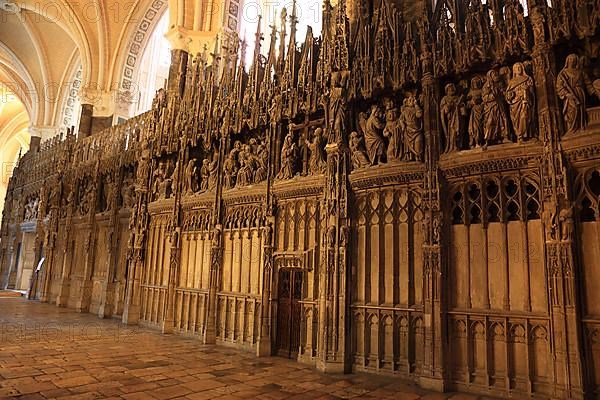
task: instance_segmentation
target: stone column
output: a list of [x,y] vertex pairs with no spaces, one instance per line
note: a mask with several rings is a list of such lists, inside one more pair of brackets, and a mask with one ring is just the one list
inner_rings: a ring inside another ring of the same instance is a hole
[[423,313],[424,341],[423,370],[419,379],[420,385],[425,388],[442,392],[446,390],[447,382],[443,341],[446,336],[446,305],[443,281],[446,269],[447,260],[441,245],[445,239],[448,243],[448,239],[442,236],[442,217],[440,203],[440,176],[438,164],[440,149],[439,108],[439,84],[432,74],[432,57],[430,52],[425,51],[422,57],[423,73],[422,84],[425,143],[425,176],[423,188],[423,252]]
[[188,62],[188,54],[185,50],[174,48],[176,49],[171,50],[171,63],[169,69],[169,74],[167,84],[167,89],[168,93],[177,92],[181,98],[185,87],[186,70]]
[[[54,262],[55,236],[55,231],[58,226],[57,222],[58,210],[53,204],[46,204],[47,192],[46,187],[50,186],[48,182],[45,187],[41,189],[40,198],[40,206],[38,211],[36,239],[36,243],[34,247],[35,255],[32,276],[35,277],[35,271],[41,259],[43,250],[45,254],[44,277],[40,291],[40,302],[49,302],[48,294],[50,290],[52,270]],[[47,208],[50,208],[50,216],[48,219],[48,225],[44,228],[43,220],[45,216]]]
[[138,159],[135,188],[136,192],[137,204],[132,210],[129,227],[131,231],[128,246],[128,250],[126,278],[126,288],[125,303],[122,318],[122,322],[129,325],[137,324],[140,317],[141,291],[141,278],[144,266],[145,252],[145,246],[147,235],[149,217],[148,212],[147,205],[149,201],[149,195],[150,179],[152,175],[151,160],[151,150],[148,143],[143,143]]
[[[20,249],[19,245],[21,234],[19,229],[15,228],[13,231],[13,235],[11,239],[12,251],[12,258],[10,259],[10,263],[7,284],[7,289],[15,289],[17,277],[19,259],[22,257],[22,249]],[[16,224],[19,219],[18,215],[21,215],[23,206],[20,202],[23,196],[22,189],[17,189],[13,195],[13,204],[11,210],[13,213],[13,218],[10,219],[12,223]]]
[[110,203],[109,207],[110,213],[109,225],[107,231],[107,245],[106,268],[107,273],[102,292],[98,315],[101,318],[109,317],[113,314],[114,300],[114,289],[115,291],[114,277],[116,272],[118,260],[118,239],[119,229],[118,212],[119,208],[117,202],[119,190],[122,184],[118,169],[113,175],[113,194],[112,199],[109,199]]
[[175,198],[172,219],[170,237],[171,245],[170,252],[166,307],[164,318],[162,324],[162,333],[172,333],[174,326],[174,314],[176,302],[176,290],[178,283],[181,260],[181,226],[182,222],[181,213],[181,185],[184,167],[187,161],[185,156],[187,143],[182,140],[180,146],[179,156],[177,161],[177,166],[175,169],[178,175],[174,177],[173,186],[173,190]]
[[220,274],[222,269],[223,259],[223,243],[224,239],[223,235],[221,222],[222,216],[222,197],[223,175],[223,165],[226,151],[229,139],[225,134],[220,139],[218,158],[218,173],[217,186],[215,190],[215,200],[213,210],[211,236],[211,246],[209,286],[208,305],[206,313],[206,320],[204,326],[203,339],[203,343],[208,344],[216,344],[216,338],[217,293],[220,287]]
[[[59,287],[59,292],[56,299],[56,305],[60,307],[65,307],[68,305],[68,301],[70,294],[70,275],[73,257],[74,257],[74,242],[71,242],[72,220],[74,209],[74,205],[72,201],[68,203],[66,213],[64,234],[62,239],[63,249],[62,266],[56,266],[62,269]],[[77,188],[72,186],[71,190],[74,192]]]
[[103,90],[93,86],[88,86],[82,87],[80,91],[81,107],[81,112],[78,137],[84,138],[102,131],[112,126],[114,112],[116,107],[115,94],[110,90]]
[[266,200],[265,211],[266,221],[261,233],[263,250],[263,288],[261,302],[261,316],[260,333],[257,345],[257,356],[270,356],[273,350],[271,332],[272,334],[272,295],[273,267],[274,237],[273,239],[275,220],[273,201],[272,186],[274,175],[273,167],[275,158],[274,157],[275,153],[274,148],[280,128],[281,127],[277,120],[270,124],[269,132],[267,136],[267,147],[269,150],[269,158],[267,170],[267,175]]
[[2,241],[0,244],[2,251],[0,261],[0,290],[5,290],[8,284],[8,280],[11,266],[11,262],[13,255],[13,250],[11,245],[9,244],[11,235],[11,231],[9,227],[12,214],[13,196],[13,182],[12,178],[9,178],[9,182],[5,199],[5,206],[2,213],[1,232],[2,237],[8,239]]
[[95,218],[97,208],[99,192],[100,176],[97,166],[91,178],[94,192],[94,197],[90,201],[88,213],[86,217],[87,221],[82,227],[87,233],[84,240],[84,253],[86,256],[84,262],[84,271],[80,294],[75,305],[75,309],[79,312],[87,312],[90,305],[93,285],[92,278],[95,261],[96,245],[98,230]]
[[576,282],[581,270],[575,252],[575,204],[569,193],[570,183],[560,144],[560,137],[564,130],[556,90],[556,65],[555,56],[545,30],[548,12],[547,5],[541,5],[531,9],[531,18],[534,35],[534,46],[532,52],[538,114],[539,137],[544,147],[544,154],[541,167],[543,208],[542,219],[545,235],[545,260],[549,292],[550,329],[549,336],[555,339],[551,342],[553,358],[555,398],[583,399],[586,375],[583,370],[581,349],[583,348],[581,328],[581,318],[577,304],[580,300],[579,287]]
[[70,274],[73,256],[74,256],[74,241],[72,244],[70,241],[70,229],[67,229],[65,234],[64,243],[63,255],[62,272],[60,280],[59,288],[59,292],[56,299],[56,305],[60,307],[67,307],[70,294]]
[[[86,253],[83,278],[81,282],[81,290],[79,296],[75,304],[75,309],[79,312],[88,312],[91,300],[93,282],[92,281],[93,268],[95,261],[95,252],[97,232],[93,222],[91,221],[84,225],[87,231],[87,235],[84,240],[84,255]],[[95,207],[89,212],[93,215],[89,218],[93,218]]]
[[78,137],[81,138],[85,138],[91,135],[92,127],[93,108],[93,104],[81,104],[81,113],[79,122],[79,126]]
[[317,356],[317,368],[324,372],[339,373],[350,372],[351,364],[348,359],[349,353],[349,321],[345,318],[349,314],[348,299],[348,287],[347,248],[349,232],[348,199],[349,152],[341,136],[346,132],[337,132],[337,142],[326,145],[327,161],[327,169],[324,204],[325,222],[322,250],[323,251],[319,277],[319,342]]
[[42,138],[41,136],[37,136],[31,135],[30,139],[30,143],[29,147],[30,151],[34,152],[38,152],[39,151]]

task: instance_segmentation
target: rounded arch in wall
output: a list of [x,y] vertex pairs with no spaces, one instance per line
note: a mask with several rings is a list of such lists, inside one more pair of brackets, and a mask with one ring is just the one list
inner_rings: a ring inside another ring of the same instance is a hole
[[67,129],[65,128],[75,127],[75,131],[78,131],[79,120],[81,112],[81,105],[79,95],[79,90],[81,89],[82,81],[82,65],[78,64],[75,69],[70,80],[67,82],[68,86],[68,90],[64,98],[61,110],[60,120],[57,122],[61,129]]
[[154,0],[140,18],[136,28],[131,35],[128,43],[126,47],[126,53],[119,80],[119,92],[126,94],[121,98],[126,98],[125,103],[130,103],[125,106],[122,103],[116,112],[116,119],[126,119],[132,117],[137,109],[131,104],[136,101],[136,96],[142,59],[146,48],[159,23],[168,11],[168,0]]

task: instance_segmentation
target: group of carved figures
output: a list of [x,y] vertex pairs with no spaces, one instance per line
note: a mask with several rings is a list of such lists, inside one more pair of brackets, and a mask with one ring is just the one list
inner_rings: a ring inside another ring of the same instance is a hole
[[176,166],[173,160],[170,159],[166,161],[160,161],[156,169],[154,170],[153,175],[152,194],[153,200],[165,199],[171,196],[173,187],[172,187],[174,179],[177,175]]
[[239,141],[235,141],[233,146],[223,164],[223,175],[224,178],[223,187],[227,189],[246,186],[266,180],[268,171],[269,152],[265,144],[255,138],[251,138],[246,145]]
[[[447,84],[439,106],[441,128],[444,136],[442,152],[447,153],[460,150],[516,141],[520,143],[535,138],[537,130],[535,124],[536,107],[535,84],[528,71],[529,64],[518,62],[511,68],[492,69],[484,76],[476,76],[472,78],[468,90],[460,90],[468,85]],[[401,161],[423,161],[424,145],[423,112],[416,94],[409,92],[399,108],[393,98],[385,98],[382,104],[373,104],[368,111],[359,113],[357,124],[358,130],[350,133],[348,140],[353,169],[358,169],[379,164]],[[324,151],[325,143],[339,144],[347,133],[346,106],[333,100],[329,110],[327,134],[319,126],[307,137],[296,138],[293,123],[283,140],[280,153],[280,166],[275,177],[280,180],[292,178],[300,172],[311,175],[324,173],[326,164]],[[583,71],[582,62],[576,55],[570,55],[556,82],[557,95],[563,101],[566,132],[570,133],[585,127],[587,121],[586,100],[587,93],[599,94],[598,90]],[[266,180],[270,155],[266,145],[256,138],[251,138],[246,144],[236,140],[223,163],[223,188],[245,187]],[[197,159],[190,159],[185,167],[183,192],[188,194],[210,190],[216,186],[218,164],[216,160],[204,159],[198,171]],[[175,166],[161,162],[154,174],[153,192],[156,199],[169,197]],[[308,162],[302,172],[299,167],[300,156]]]
[[25,203],[24,212],[24,216],[23,220],[28,221],[37,219],[38,215],[39,205],[39,199],[37,196],[33,196],[29,198],[28,199],[26,205]]
[[372,105],[369,111],[360,113],[358,122],[359,130],[351,133],[349,139],[353,168],[357,169],[386,162],[401,161],[422,161],[424,148],[423,117],[423,111],[415,95],[410,93],[404,100],[402,107],[398,108],[393,99],[384,100],[385,110],[378,104]]
[[[492,69],[484,77],[476,76],[472,78],[469,90],[465,96],[454,83],[448,83],[445,87],[445,94],[440,103],[440,117],[444,140],[444,153],[516,141],[520,143],[537,137],[535,124],[536,106],[535,86],[533,79],[529,74],[525,63],[517,62],[512,69],[512,75],[508,68]],[[598,95],[600,92],[587,76],[582,67],[582,61],[574,54],[567,57],[566,65],[559,74],[556,83],[557,96],[563,101],[563,111],[566,134],[586,127],[587,122],[586,99],[587,93]]]
[[298,161],[301,154],[305,153],[307,157],[308,161],[305,173],[311,175],[316,175],[324,173],[326,168],[326,162],[324,154],[324,148],[326,141],[323,130],[321,127],[314,129],[310,138],[301,137],[298,143],[296,142],[292,126],[284,139],[281,151],[281,159],[280,168],[276,178],[279,179],[290,179],[300,172],[298,166]]

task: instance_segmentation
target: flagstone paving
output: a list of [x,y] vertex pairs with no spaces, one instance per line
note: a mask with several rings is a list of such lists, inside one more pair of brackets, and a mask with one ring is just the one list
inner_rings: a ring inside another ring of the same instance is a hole
[[108,319],[102,320],[91,314],[81,314],[71,310],[18,298],[1,298],[0,303],[0,398],[39,399],[55,398],[60,399],[169,399],[173,398],[190,399],[342,399],[357,398],[366,399],[435,400],[439,399],[466,400],[484,398],[470,395],[451,393],[442,394],[428,392],[397,378],[362,374],[338,375],[325,375],[308,366],[286,359],[275,357],[257,358],[252,353],[221,346],[202,345],[198,339],[174,335],[165,335],[147,328],[123,326],[118,320]]

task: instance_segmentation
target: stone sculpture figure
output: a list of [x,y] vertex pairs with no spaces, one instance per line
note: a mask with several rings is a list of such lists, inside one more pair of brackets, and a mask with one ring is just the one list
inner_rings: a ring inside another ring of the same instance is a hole
[[51,188],[50,193],[50,195],[49,195],[47,208],[50,209],[57,206],[59,204],[57,204],[59,199],[60,191],[60,185],[55,185]]
[[385,124],[382,120],[382,113],[381,108],[377,105],[372,105],[370,113],[367,117],[366,113],[361,113],[359,117],[359,123],[364,134],[366,147],[369,158],[372,166],[383,162],[385,153],[385,143],[381,133],[385,126]]
[[122,204],[123,208],[131,208],[135,203],[135,186],[132,179],[126,179],[121,189]]
[[556,85],[557,95],[563,102],[563,113],[565,122],[566,134],[570,134],[587,126],[586,92],[598,95],[590,80],[583,70],[581,65],[581,61],[577,55],[571,54],[566,59],[565,66],[560,72],[557,78]]
[[508,133],[504,97],[502,93],[500,78],[497,70],[490,70],[487,74],[486,81],[482,90],[482,97],[484,105],[484,134],[485,146],[496,143],[500,141],[506,141]]
[[271,97],[270,106],[268,110],[269,120],[271,124],[274,124],[280,120],[282,116],[283,112],[283,99],[280,90],[278,86],[276,86],[273,93]]
[[38,215],[39,201],[37,197],[33,197],[28,200],[28,201],[25,206],[24,220],[27,221],[36,219]]
[[244,159],[249,168],[251,174],[251,178],[249,182],[253,184],[255,171],[258,169],[259,163],[258,158],[256,154],[256,149],[253,149],[252,144],[248,144],[243,146],[242,153],[239,157],[241,163],[241,159]]
[[561,230],[561,241],[572,241],[575,229],[573,217],[573,207],[568,207],[570,208],[565,208],[560,210],[559,214],[559,218]]
[[85,185],[83,189],[80,193],[80,200],[79,209],[80,215],[86,215],[92,211],[92,207],[95,195],[95,186],[93,182],[89,181]]
[[208,185],[208,190],[211,191],[215,189],[217,187],[219,163],[218,162],[218,157],[215,157],[213,161],[209,164],[208,170],[209,174]]
[[103,183],[103,211],[110,211],[112,207],[115,191],[115,189],[111,175],[107,175]]
[[210,177],[210,160],[206,158],[202,161],[202,166],[200,170],[200,191],[204,192],[208,190],[209,181]]
[[165,178],[166,172],[165,165],[163,161],[160,161],[157,169],[154,171],[153,176],[153,181],[154,179],[152,192],[155,200],[158,198],[159,194],[159,189],[161,185]]
[[383,136],[389,139],[389,143],[387,149],[387,160],[388,162],[402,159],[404,154],[403,142],[404,140],[400,119],[400,113],[398,109],[391,100],[386,111],[386,123],[383,132]]
[[185,178],[183,192],[187,194],[191,194],[196,192],[197,174],[197,169],[196,164],[197,160],[195,158],[190,160],[189,160],[187,165],[185,169]]
[[224,179],[223,184],[225,189],[229,189],[235,186],[238,172],[239,168],[239,164],[237,158],[238,150],[234,148],[230,152],[228,157],[225,161],[223,165],[224,175]]
[[265,145],[259,144],[256,152],[258,156],[258,167],[255,172],[254,177],[255,184],[261,182],[267,179],[269,155]]
[[331,89],[329,95],[328,118],[328,144],[339,143],[342,139],[342,135],[346,130],[346,123],[347,105],[346,100],[347,96],[346,89],[346,84],[347,80],[342,72],[333,72],[331,79]]
[[459,150],[461,146],[462,119],[466,114],[466,106],[463,97],[457,94],[457,89],[455,85],[451,83],[446,85],[445,90],[445,95],[442,99],[440,105],[440,110],[442,127],[445,137],[446,143],[444,152],[447,153]]
[[471,80],[471,88],[468,94],[467,99],[468,106],[470,109],[470,113],[468,126],[469,142],[469,147],[474,148],[479,147],[483,141],[484,131],[483,127],[484,119],[484,107],[482,97],[482,93],[483,81],[481,77],[477,76]]
[[168,160],[165,171],[163,175],[163,178],[158,187],[158,199],[166,199],[170,197],[173,184],[174,180],[177,179],[179,167],[179,161],[175,164],[172,160]]
[[368,166],[370,163],[365,150],[364,139],[357,131],[353,131],[350,136],[349,145],[351,152],[351,158],[353,169],[360,169]]
[[424,142],[423,123],[423,112],[417,101],[416,97],[412,94],[405,99],[401,110],[400,123],[404,138],[404,159],[411,161],[423,161]]
[[308,164],[308,173],[311,175],[317,175],[323,173],[325,170],[325,159],[323,155],[323,149],[322,140],[323,132],[322,128],[317,128],[314,132],[313,137],[311,142],[307,138],[305,141],[310,153]]
[[240,167],[237,174],[237,179],[236,186],[241,187],[249,185],[254,182],[254,172],[252,168],[252,162],[248,154],[244,153],[242,158],[241,156],[239,161]]
[[297,152],[297,147],[293,140],[293,133],[289,132],[285,137],[284,142],[281,153],[281,167],[279,172],[276,179],[291,179],[295,174],[295,167]]
[[534,87],[533,80],[526,72],[523,63],[516,63],[513,67],[513,76],[509,83],[506,93],[506,99],[510,109],[510,115],[514,132],[519,143],[530,138],[534,107]]

